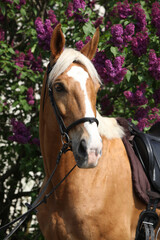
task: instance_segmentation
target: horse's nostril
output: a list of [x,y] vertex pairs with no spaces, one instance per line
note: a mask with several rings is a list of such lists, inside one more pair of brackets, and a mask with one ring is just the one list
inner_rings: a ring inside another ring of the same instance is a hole
[[81,156],[85,157],[87,154],[87,145],[85,140],[83,138],[80,142],[79,149],[78,147],[78,152]]

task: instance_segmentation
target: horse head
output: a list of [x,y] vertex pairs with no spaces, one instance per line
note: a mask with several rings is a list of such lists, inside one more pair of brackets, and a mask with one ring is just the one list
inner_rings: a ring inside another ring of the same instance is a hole
[[[83,168],[91,168],[96,166],[101,155],[102,149],[102,141],[100,137],[95,119],[96,115],[96,100],[97,92],[100,86],[100,80],[96,70],[92,64],[91,60],[96,52],[99,38],[99,30],[97,29],[92,39],[84,46],[80,52],[70,48],[64,48],[65,43],[65,39],[61,29],[61,25],[60,24],[56,26],[53,32],[50,45],[51,53],[50,62],[51,70],[48,76],[48,85],[53,96],[61,118],[63,119],[65,126],[69,126],[76,122],[80,119],[85,120],[73,125],[75,126],[68,130],[68,134],[71,140],[72,150],[78,167]],[[50,128],[54,128],[56,126],[50,126]],[[91,118],[94,121],[90,121]]]

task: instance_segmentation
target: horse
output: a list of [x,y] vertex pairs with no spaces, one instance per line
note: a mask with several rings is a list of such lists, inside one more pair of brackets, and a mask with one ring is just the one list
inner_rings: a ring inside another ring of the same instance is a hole
[[[61,24],[58,24],[53,31],[50,44],[51,55],[48,70],[45,74],[41,93],[40,112],[39,116],[40,124],[39,130],[40,138],[40,145],[44,163],[45,177],[42,188],[46,183],[56,165],[57,156],[64,143],[69,142],[72,151],[67,151],[61,157],[60,162],[50,183],[48,184],[46,192],[48,193],[59,183],[75,164],[77,165],[70,174],[48,199],[46,203],[38,207],[37,217],[41,231],[46,240],[116,240],[120,239],[127,240],[131,240],[135,239],[136,229],[140,213],[147,207],[136,195],[133,189],[130,163],[122,139],[125,134],[123,127],[118,124],[116,119],[111,117],[102,117],[96,109],[96,101],[97,93],[101,85],[101,81],[97,72],[91,61],[96,53],[99,40],[99,29],[96,30],[91,40],[79,51],[69,48],[65,48],[65,38],[61,28]],[[54,101],[58,110],[53,111],[52,101]],[[68,131],[62,131],[65,126],[71,126],[64,128]],[[52,100],[49,98],[52,94]],[[58,111],[58,118],[56,112]]]

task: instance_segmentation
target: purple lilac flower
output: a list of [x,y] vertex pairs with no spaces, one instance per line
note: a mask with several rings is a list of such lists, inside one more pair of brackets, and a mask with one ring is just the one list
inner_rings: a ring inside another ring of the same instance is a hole
[[82,23],[88,22],[89,19],[88,14],[84,17],[82,14],[82,11],[80,10],[85,10],[86,4],[84,0],[73,0],[73,7],[74,17],[75,21],[82,22],[84,22]]
[[140,3],[136,3],[133,7],[132,9],[134,18],[135,18],[137,22],[136,23],[137,31],[146,31],[146,27],[147,23],[146,20],[146,16],[145,12],[142,8]]
[[28,87],[27,94],[27,101],[29,105],[34,105],[34,103],[35,103],[33,94],[34,92],[32,87],[30,87],[29,89]]
[[105,28],[106,31],[110,28],[112,24],[111,21],[107,21]]
[[84,44],[82,40],[78,40],[80,41],[76,42],[76,44],[75,44],[78,51],[80,51],[84,45]]
[[147,32],[138,32],[135,37],[132,38],[132,50],[135,55],[139,57],[144,54],[146,54],[147,50],[147,47],[149,43],[149,39],[148,34]]
[[19,11],[21,7],[21,6],[26,4],[26,0],[20,0],[18,5],[17,3],[16,5],[16,7]]
[[86,4],[84,0],[73,0],[73,9],[75,12],[80,9],[83,9],[84,11]]
[[135,115],[135,119],[139,121],[140,120],[144,118],[147,118],[148,114],[148,113],[150,109],[149,107],[143,108],[144,107],[140,107],[136,110]]
[[124,48],[122,47],[127,47],[128,43],[132,41],[134,33],[135,33],[135,27],[133,23],[131,23],[127,25],[125,29],[122,28],[124,27],[120,24],[113,25],[111,28],[111,33],[112,35],[111,42],[121,50]]
[[133,23],[129,23],[131,24],[128,24],[124,30],[124,41],[125,43],[133,41],[132,40],[133,36],[135,32],[135,25]]
[[158,89],[156,89],[153,95],[154,101],[155,101],[155,105],[158,105],[160,102],[160,88]]
[[71,2],[69,2],[68,6],[65,13],[68,19],[69,18],[73,16],[73,3]]
[[102,96],[101,103],[101,109],[103,114],[107,116],[111,114],[112,113],[114,109],[113,106],[112,106],[107,94],[103,97]]
[[84,23],[88,22],[89,20],[88,14],[86,14],[85,18],[80,11],[76,11],[78,12],[74,12],[74,17],[75,21],[81,22]]
[[89,36],[87,36],[85,42],[86,45],[91,39],[91,37]]
[[35,145],[40,146],[40,140],[37,138],[33,138],[31,142]]
[[119,48],[122,48],[123,44],[123,26],[120,24],[116,24],[112,26],[111,29],[111,36],[112,34],[111,42],[116,46]]
[[104,82],[107,83],[107,79],[108,80],[106,75],[106,71],[105,62],[107,60],[106,55],[104,52],[105,51],[99,51],[99,53],[98,51],[92,61],[99,75]]
[[148,99],[146,98],[144,94],[145,94],[145,89],[140,87],[137,87],[137,89],[135,93],[134,93],[130,91],[125,91],[124,94],[126,98],[131,104],[131,105],[138,106],[144,105],[148,103]]
[[53,30],[53,29],[51,25],[51,21],[48,19],[46,19],[44,23],[45,37],[45,41],[46,47],[47,45],[49,49],[50,47],[50,42]]
[[117,2],[117,6],[115,8],[115,12],[116,10],[118,14],[121,19],[125,19],[132,14],[132,12],[129,4],[127,0],[123,1],[125,2]]
[[160,3],[156,1],[156,2],[153,3],[152,6],[151,14],[152,18],[152,23],[157,29],[157,34],[156,32],[157,36],[159,36],[160,38]]
[[38,56],[37,59],[35,59],[33,53],[32,54],[31,49],[29,49],[25,57],[25,65],[26,65],[30,68],[35,72],[37,71],[39,72],[43,72],[42,65],[42,60],[41,56]]
[[152,76],[153,77],[157,80],[160,80],[160,57],[157,57],[155,51],[152,49],[151,48],[149,55],[149,71]]
[[160,112],[159,111],[159,109],[155,107],[154,106],[151,110],[153,114],[156,113]]
[[50,48],[50,42],[53,30],[51,26],[51,21],[48,19],[46,19],[44,25],[40,17],[38,17],[35,22],[35,23],[37,34],[39,45],[45,50],[49,50]]
[[122,66],[124,62],[124,57],[117,57],[115,58],[113,63],[112,64],[111,60],[107,59],[105,54],[104,51],[100,51],[102,52],[97,52],[95,58],[93,59],[93,63],[95,67],[96,68],[98,73],[103,80],[105,84],[109,83],[110,82],[115,82],[113,83],[118,84],[124,79],[125,73],[126,75],[127,69],[126,68],[122,68]]
[[77,50],[80,51],[83,47],[83,46],[89,42],[91,39],[91,37],[89,36],[87,36],[85,42],[85,44],[84,44],[82,40],[79,40],[79,41],[75,43]]
[[93,9],[95,7],[96,1],[97,0],[88,0],[88,3],[87,4],[89,8]]
[[141,132],[142,131],[143,131],[145,127],[149,127],[150,125],[150,124],[147,118],[144,118],[140,119],[137,125],[137,126]]
[[48,13],[48,15],[49,19],[46,19],[44,23],[43,23],[41,18],[39,16],[35,21],[35,25],[37,33],[38,41],[40,46],[45,50],[49,50],[50,48],[50,42],[53,30],[58,23],[58,21],[55,15],[53,10],[50,10]]
[[152,110],[152,112],[148,117],[148,119],[152,121],[152,123],[155,123],[160,121],[160,110],[159,109],[155,107],[155,108],[150,109]]
[[56,17],[56,15],[55,15],[53,10],[49,10],[48,13],[48,17],[51,22],[53,25],[52,27],[54,28],[58,23],[58,21]]
[[21,52],[21,53],[17,50],[14,52],[16,53],[16,57],[14,59],[16,65],[22,68],[24,67],[25,54]]
[[[127,69],[126,68],[122,68],[122,66],[124,62],[124,57],[118,56],[120,57],[116,57],[113,64],[112,63],[111,61],[107,59],[105,62],[106,71],[107,81],[108,82],[113,82],[115,84],[119,84],[122,80],[123,82],[124,77],[127,72]],[[104,82],[105,84],[105,81]]]
[[25,144],[30,142],[31,136],[30,130],[21,122],[19,121],[15,121],[17,120],[13,119],[12,118],[11,123],[13,130],[13,135],[8,138],[11,141],[15,141],[22,144]]
[[103,17],[99,17],[93,24],[94,24],[95,28],[99,27],[99,25],[101,25],[103,21]]

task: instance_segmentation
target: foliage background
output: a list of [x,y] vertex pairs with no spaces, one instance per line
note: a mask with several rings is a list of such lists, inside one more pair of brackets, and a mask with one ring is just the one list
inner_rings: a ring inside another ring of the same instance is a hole
[[[60,22],[66,38],[67,47],[81,48],[95,32],[95,28],[99,25],[101,33],[99,47],[93,62],[104,83],[98,96],[97,106],[104,115],[124,117],[138,125],[139,129],[146,130],[155,122],[160,120],[159,108],[160,100],[160,6],[159,1],[127,1],[123,2],[99,0],[75,0],[71,1],[53,0],[48,1],[42,0],[1,0],[0,5],[0,77],[0,196],[0,220],[2,226],[22,213],[25,201],[24,197],[28,197],[27,201],[33,202],[37,195],[44,176],[42,159],[39,146],[38,127],[39,102],[43,76],[49,59],[49,42],[54,27]],[[14,235],[11,239],[43,239],[36,223],[31,222],[31,216]],[[25,187],[28,183],[32,183],[28,191]],[[1,239],[5,236],[5,232],[0,232]]]

